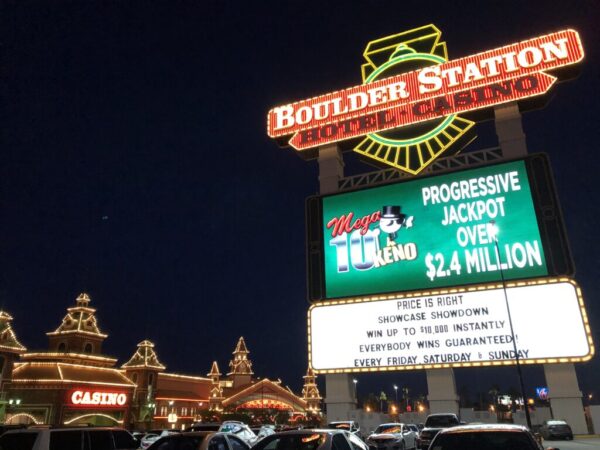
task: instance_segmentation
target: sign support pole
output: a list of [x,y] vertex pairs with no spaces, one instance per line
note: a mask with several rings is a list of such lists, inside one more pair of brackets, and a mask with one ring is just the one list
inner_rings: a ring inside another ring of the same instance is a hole
[[[328,421],[341,420],[347,420],[350,416],[350,411],[357,409],[357,400],[354,394],[354,385],[352,378],[349,374],[329,374],[325,376],[326,385],[325,400]],[[339,182],[343,176],[344,165],[342,152],[336,144],[319,147],[318,165],[319,163],[319,185],[321,194],[333,193],[338,191]]]
[[[588,432],[583,411],[582,394],[579,388],[574,363],[563,363],[561,364],[544,364],[544,373],[549,388],[551,408],[556,419],[564,419],[569,423],[576,434],[587,434]],[[511,159],[527,155],[526,137],[523,131],[520,111],[517,103],[504,104],[494,107],[496,131],[504,159]],[[526,405],[527,399],[523,398]]]

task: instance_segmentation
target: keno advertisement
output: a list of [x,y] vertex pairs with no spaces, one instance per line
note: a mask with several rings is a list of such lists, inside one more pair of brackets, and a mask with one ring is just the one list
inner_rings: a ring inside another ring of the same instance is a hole
[[308,199],[309,293],[311,301],[344,297],[464,285],[514,279],[532,278],[550,275],[570,275],[573,269],[560,213],[554,192],[546,158],[540,154],[526,159],[428,177],[351,192]]
[[[313,305],[309,311],[309,363],[316,372],[325,373],[486,366],[512,364],[518,355],[521,363],[555,363],[587,361],[594,355],[594,347],[580,289],[574,281],[566,279],[542,279],[520,282],[496,283],[456,289],[415,292],[361,300],[354,299]],[[514,335],[511,331],[506,301],[510,306]]]

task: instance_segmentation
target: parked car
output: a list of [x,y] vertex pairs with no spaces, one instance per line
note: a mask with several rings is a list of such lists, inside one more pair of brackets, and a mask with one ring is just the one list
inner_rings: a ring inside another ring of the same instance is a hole
[[176,432],[169,430],[151,430],[141,438],[139,448],[143,450],[147,449],[155,442],[162,437],[170,435]]
[[78,450],[90,448],[108,450],[134,450],[138,449],[138,443],[128,431],[118,428],[61,428],[39,427],[31,427],[26,429],[8,430],[0,438],[0,450]]
[[241,439],[245,442],[250,446],[257,442],[257,435],[252,431],[248,425],[242,422],[236,421],[226,421],[221,424],[218,431],[225,433],[231,433]]
[[257,427],[251,427],[251,430],[255,433],[257,437],[256,442],[257,442],[265,437],[275,433],[275,425],[266,424],[268,425],[264,425]]
[[573,440],[573,434],[572,430],[566,421],[562,420],[546,420],[542,425],[539,430],[540,433],[545,440],[562,439],[569,440]]
[[345,430],[360,437],[360,427],[358,423],[354,421],[335,421],[327,424],[326,428],[335,429]]
[[214,431],[214,432],[218,431],[221,425],[221,423],[215,422],[197,422],[192,425],[192,426],[185,429],[186,432],[195,431]]
[[410,430],[415,432],[416,437],[418,437],[419,433],[420,433],[420,429],[419,429],[418,425],[414,424],[406,424],[405,426]]
[[428,449],[434,437],[443,429],[460,425],[458,416],[456,414],[448,413],[442,413],[440,414],[432,414],[427,417],[424,427],[419,434],[417,441],[417,447],[420,449]]
[[509,449],[528,450],[543,450],[543,448],[536,440],[533,435],[526,427],[518,425],[498,424],[482,424],[480,425],[463,425],[441,430],[433,440],[430,448],[434,448],[438,450],[479,449],[486,450],[505,450]]
[[368,450],[368,447],[355,435],[346,430],[332,429],[308,429],[304,430],[296,430],[276,433],[266,437],[253,446],[251,450],[270,450],[274,449],[299,450]]
[[204,431],[198,432],[189,432],[177,433],[162,437],[151,445],[147,450],[250,450],[250,446],[234,435],[227,433]]
[[417,433],[407,425],[402,423],[386,423],[378,426],[373,433],[367,438],[366,442],[370,450],[399,450],[416,449],[417,443]]

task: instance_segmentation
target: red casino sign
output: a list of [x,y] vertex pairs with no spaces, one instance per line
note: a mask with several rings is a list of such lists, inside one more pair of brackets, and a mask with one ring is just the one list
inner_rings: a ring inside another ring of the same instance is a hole
[[84,389],[74,389],[67,394],[67,404],[72,407],[93,408],[113,408],[126,407],[129,398],[125,392],[103,391]]

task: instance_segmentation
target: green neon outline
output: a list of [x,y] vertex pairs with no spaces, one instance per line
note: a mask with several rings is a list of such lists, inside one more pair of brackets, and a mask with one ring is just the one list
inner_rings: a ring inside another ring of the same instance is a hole
[[[398,146],[409,145],[420,143],[429,139],[433,136],[438,134],[452,122],[457,114],[453,114],[446,117],[446,119],[434,129],[427,133],[411,139],[405,140],[397,140],[385,138],[375,133],[371,133],[366,136],[381,144]],[[411,53],[393,58],[380,66],[367,77],[365,84],[372,82],[375,77],[389,67],[398,63],[409,60],[420,59],[431,61],[440,64],[446,61],[445,59],[437,55],[420,53]]]

